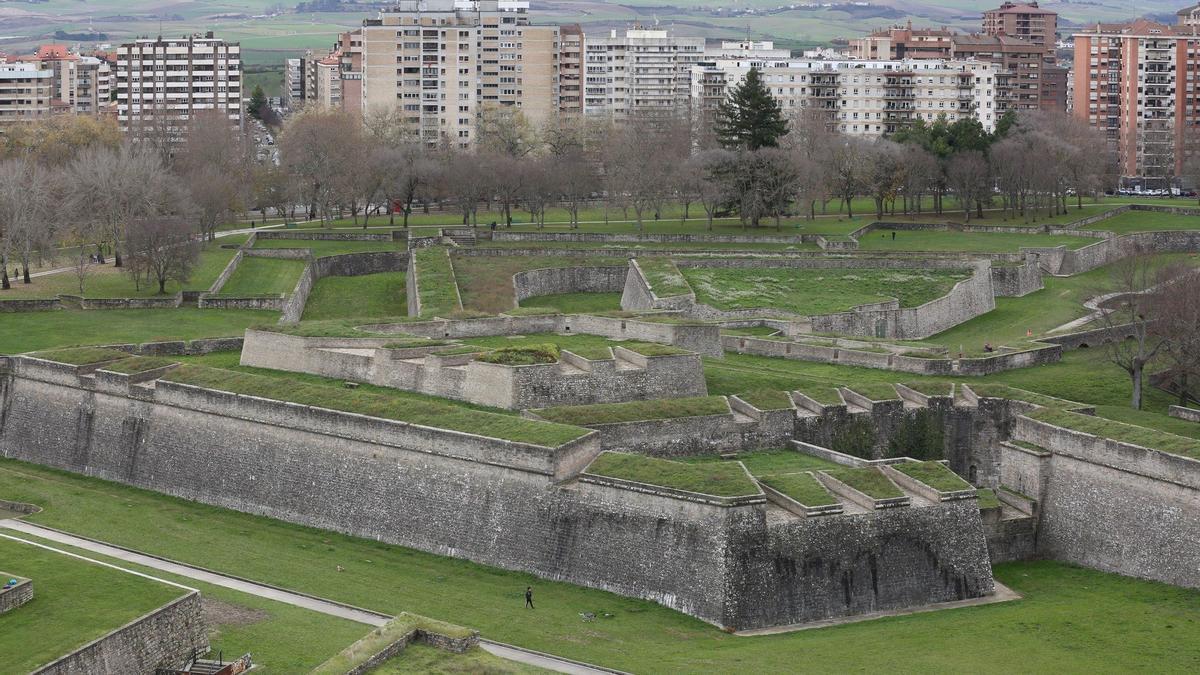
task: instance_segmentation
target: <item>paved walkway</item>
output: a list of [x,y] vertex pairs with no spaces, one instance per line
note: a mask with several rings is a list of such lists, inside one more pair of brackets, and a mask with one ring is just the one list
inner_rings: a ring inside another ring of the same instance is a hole
[[[176,562],[70,534],[21,520],[1,519],[0,528],[34,536],[138,565],[321,613],[373,626],[382,626],[392,619],[390,615],[247,580]],[[571,675],[599,675],[619,672],[572,661],[498,642],[482,639],[480,647],[499,657]],[[35,542],[26,542],[35,545],[46,546]],[[59,552],[80,557],[65,551]]]

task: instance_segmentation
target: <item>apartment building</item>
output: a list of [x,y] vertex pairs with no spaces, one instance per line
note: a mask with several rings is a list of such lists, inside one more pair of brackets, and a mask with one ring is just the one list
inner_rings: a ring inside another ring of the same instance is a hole
[[304,107],[327,109],[343,108],[342,54],[340,46],[324,54],[307,51],[301,61],[300,70],[302,74],[301,101]]
[[976,117],[989,132],[1007,108],[1011,84],[1000,67],[991,62],[923,59],[862,61],[782,60],[767,61],[742,59],[706,61],[692,66],[692,105],[697,115],[710,117],[731,87],[737,86],[752,68],[758,69],[764,83],[782,106],[785,114],[803,110],[814,110],[824,114],[830,127],[847,134],[873,137],[896,132],[916,120],[931,122],[942,116],[952,122],[965,117]]
[[999,8],[985,13],[982,34],[960,34],[948,29],[913,28],[911,24],[878,30],[864,37],[849,41],[851,58],[867,60],[893,60],[898,59],[987,61],[995,63],[1010,73],[1014,84],[1013,110],[1066,110],[1066,69],[1055,65],[1054,51],[1057,17],[1055,13],[1037,9],[1035,3],[1018,5],[1006,3]]
[[293,110],[302,107],[306,99],[307,79],[305,75],[306,58],[290,58],[285,60],[283,91],[283,105],[285,109]]
[[1155,177],[1170,179],[1180,172],[1185,157],[1196,150],[1195,138],[1200,130],[1200,94],[1196,80],[1200,72],[1200,30],[1190,25],[1170,26],[1143,19],[1123,24],[1099,24],[1074,34],[1073,100],[1072,111],[1076,117],[1103,131],[1118,153],[1122,175],[1129,177]]
[[585,36],[579,24],[560,26],[559,69],[559,112],[569,114],[582,114],[584,109],[583,89],[584,79],[584,66]]
[[31,64],[38,70],[47,70],[51,72],[51,90],[50,105],[52,114],[96,114],[107,111],[111,92],[111,67],[108,61],[94,56],[84,56],[70,50],[64,45],[42,45],[32,55],[9,58],[10,62],[19,62]]
[[427,143],[449,142],[465,148],[474,139],[476,119],[486,106],[515,107],[535,124],[558,112],[560,35],[558,26],[530,26],[527,0],[401,0],[374,19],[365,20],[360,30],[342,35],[342,80],[355,80],[356,95],[348,97],[345,105],[364,113],[372,109],[401,107],[407,119]]
[[0,131],[13,124],[49,116],[51,112],[51,101],[53,93],[53,71],[44,69],[33,63],[15,62],[17,63],[0,63]]
[[985,35],[1015,37],[1041,48],[1043,54],[1039,85],[1039,109],[1065,112],[1067,105],[1067,68],[1058,64],[1056,55],[1057,33],[1057,13],[1039,7],[1037,2],[1022,3],[1004,2],[1000,7],[984,12],[983,31]]
[[706,44],[704,55],[704,60],[757,58],[768,59],[786,59],[791,58],[791,50],[775,47],[773,41],[755,41],[751,40],[737,41],[724,40],[711,44]]
[[122,45],[116,50],[117,58],[114,76],[115,101],[118,122],[122,129],[135,135],[170,134],[175,139],[180,138],[187,120],[201,111],[215,110],[225,114],[233,125],[241,126],[243,122],[242,87],[240,45],[216,38],[210,33],[177,38],[139,39]]
[[629,29],[621,34],[614,30],[604,37],[586,37],[585,51],[584,114],[607,116],[615,118],[669,116],[687,110],[691,87],[691,68],[704,58],[705,38],[675,36],[664,30],[639,29]]

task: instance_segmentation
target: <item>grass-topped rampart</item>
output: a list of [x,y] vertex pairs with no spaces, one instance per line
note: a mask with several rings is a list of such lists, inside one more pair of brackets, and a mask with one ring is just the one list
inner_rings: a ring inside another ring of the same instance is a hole
[[685,463],[625,453],[604,452],[589,465],[586,473],[721,497],[731,497],[758,494],[759,490],[739,462],[699,463]]
[[760,482],[801,504],[811,508],[832,505],[840,503],[810,472],[797,472],[795,473],[775,474],[759,477]]
[[790,397],[786,392],[770,389],[760,389],[737,394],[740,399],[760,410],[777,410],[790,409],[794,407]]
[[576,439],[586,433],[584,429],[496,413],[468,409],[447,403],[409,399],[402,400],[372,392],[340,388],[285,378],[278,378],[186,364],[164,375],[163,379],[167,381],[270,399],[320,407],[505,440],[555,447]]
[[1032,419],[1065,428],[1097,436],[1191,458],[1200,459],[1200,440],[1190,438],[1152,429],[1060,409],[1044,408],[1026,414]]
[[549,364],[557,363],[560,356],[560,351],[557,345],[545,343],[539,344],[509,347],[494,350],[479,355],[476,360],[488,363],[513,366],[526,365]]
[[459,296],[452,264],[447,249],[440,247],[428,247],[414,250],[413,254],[416,267],[417,284],[422,317],[440,316],[445,318],[463,309]]
[[135,356],[102,366],[102,370],[129,375],[146,372],[169,366],[179,362],[174,359],[166,357],[141,357]]
[[923,461],[921,462],[906,462],[892,465],[896,470],[936,490],[943,492],[952,492],[972,489],[972,486],[940,462],[932,461]]
[[532,411],[544,419],[564,424],[585,425],[620,423],[725,414],[731,412],[726,399],[721,396],[697,397],[664,399],[571,406],[558,406]]
[[692,290],[683,275],[671,259],[659,257],[650,257],[646,258],[637,258],[637,264],[640,268],[653,293],[660,298],[671,297],[690,294]]
[[473,631],[463,627],[414,614],[403,612],[383,626],[377,628],[316,668],[311,671],[311,675],[341,675],[361,666],[374,656],[415,631],[422,631],[458,639],[470,637]]
[[862,467],[833,470],[826,472],[832,477],[874,499],[891,499],[906,496],[880,469],[873,467]]

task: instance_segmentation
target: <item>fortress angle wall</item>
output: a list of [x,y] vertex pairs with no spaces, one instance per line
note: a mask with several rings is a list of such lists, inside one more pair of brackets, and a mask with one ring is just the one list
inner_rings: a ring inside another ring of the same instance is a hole
[[[162,382],[133,396],[95,391],[93,377],[77,375],[75,368],[18,357],[3,393],[4,412],[0,443],[4,456],[75,471],[213,504],[653,600],[716,624],[751,628],[980,594],[991,587],[981,543],[972,563],[969,545],[949,539],[947,525],[978,531],[978,521],[961,523],[943,507],[913,509],[913,513],[800,525],[782,531],[768,526],[761,505],[722,507],[585,482],[556,483],[578,471],[599,449],[591,436],[559,448],[542,448]],[[875,588],[868,572],[872,556],[884,582],[897,588]]]

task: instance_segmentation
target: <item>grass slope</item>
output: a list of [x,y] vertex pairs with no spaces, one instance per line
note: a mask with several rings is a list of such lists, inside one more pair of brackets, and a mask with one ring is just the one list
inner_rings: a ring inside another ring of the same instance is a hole
[[[642,673],[781,671],[793,670],[801,659],[812,672],[879,671],[901,665],[911,671],[998,672],[1017,658],[1028,671],[1060,671],[1066,663],[1076,672],[1194,672],[1200,668],[1200,592],[1047,562],[1013,563],[995,567],[996,578],[1025,597],[1021,601],[948,611],[908,615],[824,629],[749,638],[726,635],[707,624],[651,603],[398,547],[207,506],[112,483],[0,459],[0,492],[5,498],[36,503],[47,509],[29,520],[195,564],[393,614],[408,610],[481,630],[486,637],[620,669]],[[521,612],[524,586],[534,585],[538,612]],[[580,612],[596,612],[596,621],[581,622]]]
[[725,414],[730,412],[726,399],[721,396],[664,399],[572,406],[561,406],[541,409],[533,411],[545,419],[565,424],[591,425]]
[[812,507],[822,506],[839,503],[837,499],[809,472],[798,472],[796,473],[776,474],[760,477],[760,481],[779,492],[805,506]]
[[325,277],[315,283],[307,299],[303,315],[304,321],[373,317],[405,316],[407,312],[406,272],[390,272],[352,277]]
[[421,312],[421,316],[431,318],[435,316],[447,317],[462,309],[460,302],[453,269],[447,249],[440,247],[431,247],[415,250],[414,255]]
[[531,297],[521,301],[520,306],[524,308],[549,308],[565,313],[586,313],[602,311],[620,310],[621,293],[565,293]]
[[295,286],[305,266],[305,262],[300,260],[251,257],[242,257],[237,267],[220,291],[221,296],[240,297],[291,293]]
[[759,490],[746,474],[741,465],[735,462],[700,464],[679,462],[632,454],[612,452],[602,452],[586,469],[587,473],[705,494],[727,497],[756,494]]
[[933,461],[925,461],[921,462],[908,462],[891,465],[898,471],[923,483],[939,491],[948,492],[970,489],[971,485],[955,474],[942,463]]
[[826,472],[831,476],[841,481],[847,485],[875,499],[887,499],[905,496],[903,492],[886,476],[876,467],[864,467],[862,468],[848,468],[835,470]]

